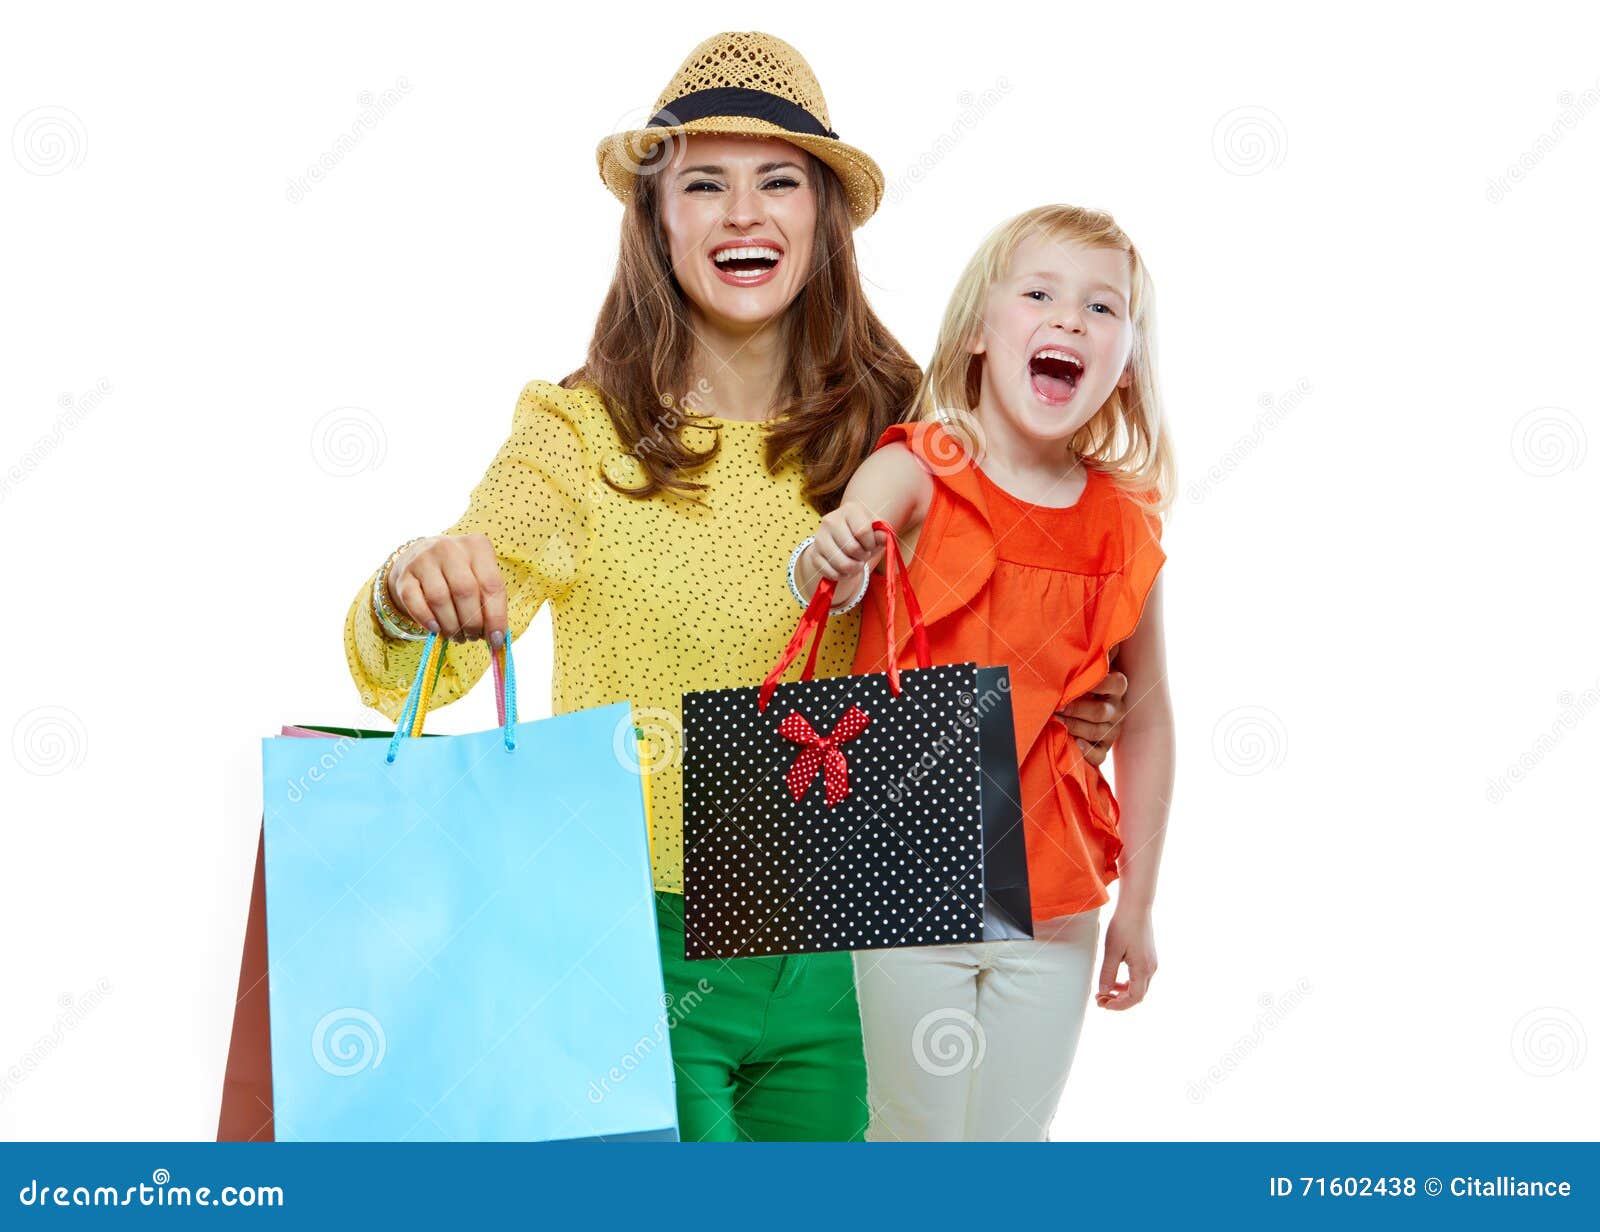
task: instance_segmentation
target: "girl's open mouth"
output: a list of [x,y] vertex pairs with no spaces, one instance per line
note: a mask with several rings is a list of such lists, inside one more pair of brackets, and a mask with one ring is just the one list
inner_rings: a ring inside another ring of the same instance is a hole
[[730,285],[743,286],[756,286],[771,280],[783,256],[782,251],[765,243],[726,247],[713,252],[710,258],[719,277]]
[[1048,404],[1059,405],[1067,403],[1076,391],[1084,370],[1084,360],[1072,352],[1058,347],[1047,347],[1035,353],[1029,361],[1031,383],[1035,394]]

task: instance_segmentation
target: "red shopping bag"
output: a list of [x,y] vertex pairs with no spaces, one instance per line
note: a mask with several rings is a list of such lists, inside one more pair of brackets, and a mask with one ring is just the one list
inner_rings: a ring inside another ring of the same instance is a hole
[[227,1061],[216,1141],[273,1141],[273,1124],[264,873],[262,840],[259,836],[241,964],[232,1035]]

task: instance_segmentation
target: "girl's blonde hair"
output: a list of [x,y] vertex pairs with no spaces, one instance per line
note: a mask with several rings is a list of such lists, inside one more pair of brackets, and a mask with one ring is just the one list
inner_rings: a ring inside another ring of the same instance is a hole
[[909,418],[949,422],[949,412],[971,413],[979,402],[983,355],[969,353],[965,346],[978,332],[990,287],[1007,276],[1014,252],[1024,240],[1037,236],[1123,251],[1129,256],[1131,297],[1129,309],[1134,336],[1131,358],[1132,381],[1128,388],[1115,387],[1106,402],[1072,437],[1070,445],[1081,457],[1111,474],[1124,488],[1137,493],[1154,489],[1158,496],[1151,511],[1166,512],[1175,496],[1176,472],[1174,451],[1164,423],[1156,377],[1153,284],[1139,252],[1108,212],[1056,203],[1028,210],[1002,223],[988,235],[962,272],[944,315],[935,352],[920,385]]

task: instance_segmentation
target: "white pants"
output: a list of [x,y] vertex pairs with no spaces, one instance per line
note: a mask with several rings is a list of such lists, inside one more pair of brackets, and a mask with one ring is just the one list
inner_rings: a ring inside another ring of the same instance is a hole
[[1035,939],[854,952],[854,958],[867,1064],[870,1112],[869,1141],[1043,1141],[1053,1118],[1076,1051],[1096,967],[1100,925],[1099,908],[1034,924]]

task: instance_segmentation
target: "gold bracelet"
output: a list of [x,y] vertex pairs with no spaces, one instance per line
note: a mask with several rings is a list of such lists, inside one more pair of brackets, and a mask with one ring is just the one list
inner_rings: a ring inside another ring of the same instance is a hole
[[387,580],[390,570],[400,554],[423,537],[415,537],[393,551],[374,577],[372,602],[375,616],[386,634],[397,640],[412,641],[426,640],[430,632],[391,607],[387,590]]

